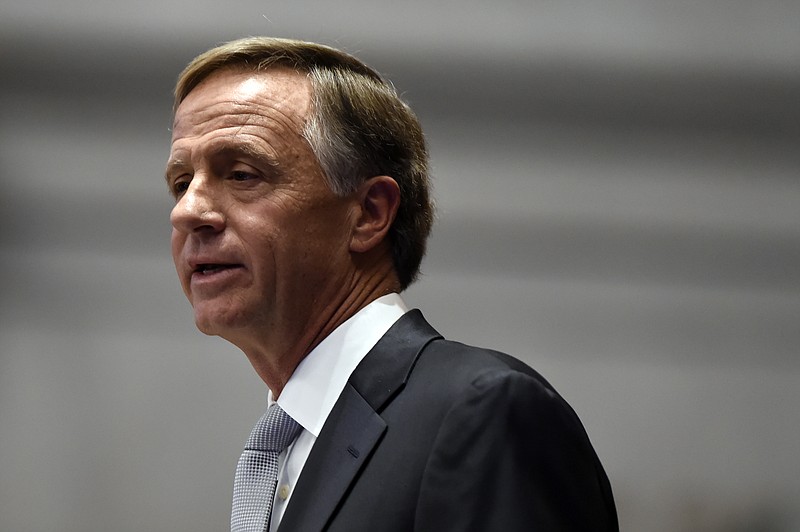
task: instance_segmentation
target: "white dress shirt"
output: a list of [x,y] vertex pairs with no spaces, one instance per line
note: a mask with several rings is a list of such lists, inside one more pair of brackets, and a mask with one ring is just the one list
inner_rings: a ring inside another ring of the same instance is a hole
[[[408,309],[399,294],[394,293],[382,297],[372,302],[338,327],[301,361],[281,392],[277,402],[303,429],[297,438],[279,457],[279,471],[269,531],[276,532],[281,519],[303,467],[326,420],[352,373],[361,361],[387,331]],[[271,391],[268,395],[268,406],[275,402]]]

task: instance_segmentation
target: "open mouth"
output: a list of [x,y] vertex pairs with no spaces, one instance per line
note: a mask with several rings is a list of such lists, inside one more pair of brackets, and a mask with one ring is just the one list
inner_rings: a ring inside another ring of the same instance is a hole
[[204,263],[205,264],[200,264],[195,268],[194,272],[203,275],[208,275],[220,272],[225,270],[234,269],[242,266],[238,264],[226,264]]

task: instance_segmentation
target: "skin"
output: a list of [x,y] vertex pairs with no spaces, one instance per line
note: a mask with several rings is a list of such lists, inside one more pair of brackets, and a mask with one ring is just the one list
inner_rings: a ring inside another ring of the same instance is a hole
[[377,297],[399,290],[387,234],[397,212],[399,189],[392,177],[376,176],[366,180],[353,194],[339,198],[327,187],[322,169],[301,132],[311,105],[311,86],[304,74],[277,67],[258,73],[228,67],[209,76],[188,94],[176,111],[166,180],[176,202],[171,214],[173,259],[184,291],[193,308],[196,325],[203,333],[220,336],[241,348],[276,398],[300,361],[335,328]]

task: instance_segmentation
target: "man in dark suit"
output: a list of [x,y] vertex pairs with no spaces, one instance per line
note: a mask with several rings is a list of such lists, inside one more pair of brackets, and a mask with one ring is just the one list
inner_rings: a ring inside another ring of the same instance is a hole
[[198,56],[182,73],[177,84],[172,145],[165,178],[174,197],[172,251],[178,274],[201,332],[220,336],[240,347],[268,388],[268,411],[252,432],[236,473],[231,530],[288,531],[431,531],[617,530],[617,518],[608,480],[576,414],[540,375],[511,356],[444,340],[416,310],[409,310],[399,295],[416,277],[432,222],[424,138],[417,119],[380,75],[353,57],[322,45],[278,39],[248,38],[223,45]]

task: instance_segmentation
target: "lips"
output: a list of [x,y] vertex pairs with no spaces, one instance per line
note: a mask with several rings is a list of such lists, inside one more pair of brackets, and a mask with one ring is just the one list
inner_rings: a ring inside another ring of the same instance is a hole
[[243,282],[245,269],[243,264],[231,263],[205,262],[195,264],[187,280],[186,288],[191,291],[194,304],[198,302],[203,298],[207,298],[214,297],[228,290],[232,289]]
[[213,286],[230,281],[236,273],[242,271],[244,267],[243,264],[225,260],[221,260],[216,257],[199,257],[188,260],[189,271],[189,275],[192,285],[206,284]]
[[233,264],[211,263],[201,263],[194,268],[193,273],[197,273],[202,275],[206,275],[215,273],[220,272],[224,270],[241,267],[241,264]]

